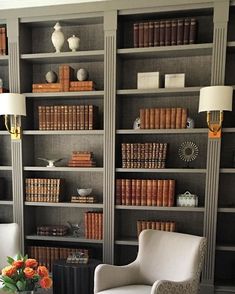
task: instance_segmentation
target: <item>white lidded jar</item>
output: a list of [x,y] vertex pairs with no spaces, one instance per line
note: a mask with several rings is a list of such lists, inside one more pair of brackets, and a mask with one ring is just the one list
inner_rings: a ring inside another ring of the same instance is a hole
[[57,53],[59,53],[63,45],[65,40],[63,32],[61,31],[61,27],[59,23],[60,22],[57,22],[54,27],[55,30],[54,31],[52,34],[51,38],[54,48],[55,46],[56,52]]
[[71,35],[73,36],[67,39],[67,40],[69,44],[69,48],[73,51],[71,52],[75,52],[79,47],[80,39],[74,35]]

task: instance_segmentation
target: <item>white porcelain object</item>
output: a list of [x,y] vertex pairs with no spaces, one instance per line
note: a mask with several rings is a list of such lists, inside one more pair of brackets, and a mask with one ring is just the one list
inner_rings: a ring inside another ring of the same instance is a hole
[[89,75],[88,71],[86,69],[82,68],[78,70],[77,73],[77,77],[78,81],[84,81],[88,79]]
[[57,80],[57,74],[53,71],[48,71],[45,76],[46,81],[49,83],[55,83]]
[[69,48],[73,51],[71,52],[75,52],[79,47],[80,39],[74,35],[73,36],[67,39],[67,40],[69,44]]
[[63,45],[65,40],[63,32],[61,31],[61,27],[59,23],[60,22],[57,22],[54,27],[55,31],[52,34],[51,38],[54,48],[55,46],[56,52],[57,53],[59,53]]
[[77,189],[78,194],[81,196],[89,196],[87,195],[91,194],[92,190],[92,188],[84,188],[82,189]]

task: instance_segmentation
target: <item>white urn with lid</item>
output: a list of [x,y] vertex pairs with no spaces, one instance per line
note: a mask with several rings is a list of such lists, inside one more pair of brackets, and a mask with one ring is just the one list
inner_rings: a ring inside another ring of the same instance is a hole
[[69,48],[73,51],[71,52],[75,52],[79,47],[80,39],[74,35],[71,35],[73,36],[67,39],[67,40],[69,44]]
[[57,22],[54,27],[55,30],[54,31],[52,34],[51,38],[54,48],[55,46],[56,52],[57,53],[59,53],[63,45],[65,40],[63,32],[61,31],[61,27],[59,23],[60,22]]

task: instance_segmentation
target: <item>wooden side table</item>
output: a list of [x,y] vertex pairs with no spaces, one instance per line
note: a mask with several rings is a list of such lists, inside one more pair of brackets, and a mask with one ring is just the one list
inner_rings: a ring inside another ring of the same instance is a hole
[[64,260],[59,260],[53,263],[53,294],[94,294],[94,271],[96,266],[102,262],[95,259],[90,259],[87,264],[78,264],[68,263]]

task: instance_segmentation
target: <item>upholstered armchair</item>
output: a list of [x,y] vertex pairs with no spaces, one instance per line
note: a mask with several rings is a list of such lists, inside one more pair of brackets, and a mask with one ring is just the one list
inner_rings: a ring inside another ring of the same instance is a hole
[[[0,246],[0,270],[4,267],[8,265],[7,262],[7,256],[15,257],[20,251],[19,236],[19,226],[15,223],[9,223],[7,224],[0,224],[0,241],[1,239]],[[1,281],[0,284],[0,294],[4,294],[9,293],[2,290],[1,289]]]
[[116,266],[104,264],[98,265],[95,270],[94,285],[94,293],[97,294],[187,294],[194,294],[198,293],[199,280],[205,252],[206,244],[205,238],[192,235],[154,230],[143,230],[139,236],[139,248],[137,257],[135,261],[125,266]]

